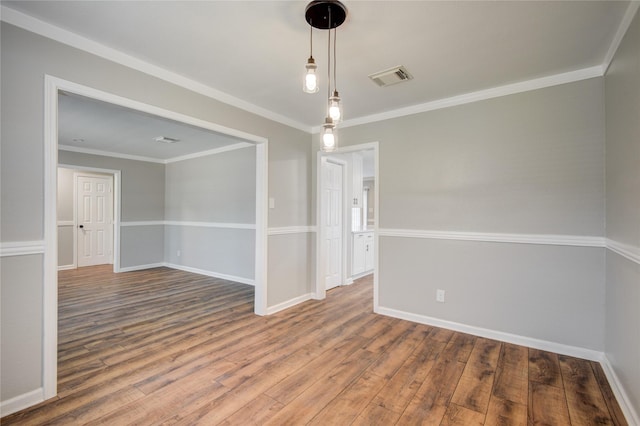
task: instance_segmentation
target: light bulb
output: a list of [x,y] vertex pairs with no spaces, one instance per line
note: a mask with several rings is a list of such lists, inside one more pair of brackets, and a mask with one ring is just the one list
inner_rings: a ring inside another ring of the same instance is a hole
[[308,61],[305,67],[306,68],[306,72],[304,80],[303,89],[305,93],[316,93],[319,89],[316,72],[317,66],[312,56],[308,60]]
[[340,98],[338,92],[334,91],[332,96],[329,99],[329,115],[334,123],[336,123],[341,120],[342,113],[341,111]]
[[330,117],[326,117],[325,122],[323,125],[322,142],[322,150],[326,152],[330,152],[334,150],[336,146],[335,125]]

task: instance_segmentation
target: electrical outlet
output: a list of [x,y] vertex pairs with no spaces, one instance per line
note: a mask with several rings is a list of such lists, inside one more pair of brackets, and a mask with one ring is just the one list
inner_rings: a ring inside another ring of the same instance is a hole
[[436,301],[440,303],[444,303],[445,301],[445,290],[441,289],[437,289],[436,294]]
[[177,257],[180,257],[181,255],[181,250],[177,250]]

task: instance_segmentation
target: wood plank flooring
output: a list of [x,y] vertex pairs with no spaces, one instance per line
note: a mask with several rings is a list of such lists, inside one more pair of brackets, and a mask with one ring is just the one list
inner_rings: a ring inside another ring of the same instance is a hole
[[360,279],[352,285],[331,290],[325,301],[310,301],[266,318],[253,315],[253,287],[165,268],[113,274],[109,265],[61,272],[59,280],[59,358],[58,397],[1,419],[2,425],[130,425],[252,425],[626,425],[599,363],[578,359],[373,314],[371,277]]

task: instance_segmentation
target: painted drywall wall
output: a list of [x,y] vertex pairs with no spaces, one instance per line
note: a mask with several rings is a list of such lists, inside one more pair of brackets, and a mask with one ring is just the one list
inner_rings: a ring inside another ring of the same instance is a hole
[[[42,304],[42,290],[43,260],[41,255],[24,255],[0,258],[0,279],[2,283],[0,303],[1,310],[0,315],[1,321],[0,328],[2,335],[2,357],[0,371],[2,378],[2,384],[0,388],[0,397],[4,402],[16,396],[35,391],[42,386],[42,364],[41,360],[42,348],[42,323],[43,319]],[[16,282],[20,285],[7,285]]]
[[628,398],[628,402],[635,411],[635,419],[628,419],[630,423],[640,422],[640,326],[640,229],[640,17],[638,12],[616,53],[605,78],[606,114],[606,236],[613,243],[625,249],[631,255],[626,257],[612,250],[607,250],[606,277],[606,292],[605,353]]
[[[44,206],[43,145],[44,75],[50,75],[117,95],[235,129],[268,139],[269,177],[268,188],[270,196],[276,199],[276,208],[269,210],[268,225],[272,227],[310,226],[310,169],[311,136],[307,133],[255,115],[143,73],[1,22],[1,105],[2,135],[0,181],[2,213],[0,220],[0,234],[3,242],[43,241]],[[3,311],[3,326],[11,331],[2,334],[1,357],[3,377],[2,401],[34,391],[43,384],[34,384],[31,375],[41,371],[41,328],[43,272],[41,263],[38,268],[15,269],[2,280],[2,303],[22,308]],[[311,287],[306,282],[303,290],[295,279],[311,268],[308,256],[298,253],[295,246],[277,245],[269,255],[269,262],[279,262],[292,256],[300,257],[301,264],[290,274],[283,274],[269,283],[267,305],[274,305],[309,292]],[[141,192],[129,198],[123,194],[123,221],[163,219],[164,203]],[[157,217],[146,216],[149,205],[157,202],[160,206]],[[301,233],[298,238],[311,241],[311,234]],[[30,315],[34,309],[41,315]],[[125,240],[128,234],[124,233],[120,237]],[[20,336],[20,342],[12,338]],[[64,157],[61,162],[71,161]]]
[[256,147],[245,148],[172,163],[166,164],[165,211],[166,220],[179,223],[165,226],[165,261],[171,264],[216,274],[245,282],[255,278],[255,229],[242,229],[237,225],[255,225],[256,161]]
[[[602,77],[369,124],[340,129],[341,146],[379,141],[379,189],[380,263],[379,278],[380,306],[426,318],[431,317],[502,332],[600,351],[604,349],[604,248],[541,245],[533,247],[510,243],[481,244],[474,242],[384,236],[384,230],[403,229],[419,231],[472,232],[482,233],[591,236],[604,236],[604,88]],[[446,304],[435,304],[436,288],[447,290]]]
[[256,185],[255,146],[202,157],[166,164],[165,211],[165,220],[227,223],[255,224],[255,199]]
[[58,267],[68,267],[74,265],[74,227],[73,223],[74,219],[74,173],[73,169],[62,168],[58,168],[57,179],[58,177],[57,193],[58,245]]

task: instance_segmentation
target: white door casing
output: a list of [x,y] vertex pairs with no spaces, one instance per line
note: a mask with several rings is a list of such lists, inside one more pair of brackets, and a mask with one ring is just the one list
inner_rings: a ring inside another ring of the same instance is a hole
[[77,263],[78,267],[113,263],[113,176],[76,175],[77,201],[77,222],[78,226],[77,239]]
[[340,164],[334,163],[326,159],[323,163],[323,169],[322,173],[323,179],[323,209],[322,216],[324,256],[325,261],[324,274],[325,290],[330,289],[342,284],[343,244],[342,245],[343,223],[343,188],[344,166]]

